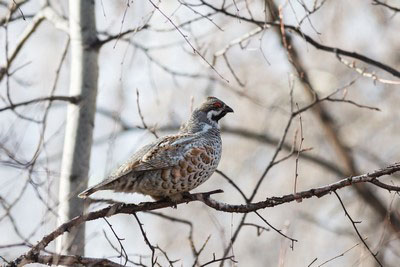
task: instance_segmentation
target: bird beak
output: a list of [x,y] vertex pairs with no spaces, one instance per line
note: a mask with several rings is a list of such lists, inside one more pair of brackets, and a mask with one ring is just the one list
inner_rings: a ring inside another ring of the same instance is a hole
[[226,113],[231,113],[229,112],[233,113],[234,111],[232,108],[226,105],[224,109],[225,114]]

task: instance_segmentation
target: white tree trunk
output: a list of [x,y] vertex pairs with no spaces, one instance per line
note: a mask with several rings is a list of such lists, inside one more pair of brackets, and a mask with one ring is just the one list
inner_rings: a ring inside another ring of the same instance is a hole
[[[84,204],[83,200],[76,198],[78,193],[86,189],[88,182],[88,177],[96,103],[98,72],[98,50],[95,48],[91,48],[91,44],[96,40],[95,5],[93,0],[71,0],[69,3],[69,21],[71,45],[71,65],[70,88],[70,95],[74,95],[79,96],[81,100],[78,105],[69,104],[68,109],[62,162],[60,178],[59,193],[60,206],[59,207],[59,222],[62,223],[80,214],[84,211]],[[57,245],[57,251],[64,254],[75,254],[84,255],[85,233],[84,224],[76,230],[72,229],[60,239]]]

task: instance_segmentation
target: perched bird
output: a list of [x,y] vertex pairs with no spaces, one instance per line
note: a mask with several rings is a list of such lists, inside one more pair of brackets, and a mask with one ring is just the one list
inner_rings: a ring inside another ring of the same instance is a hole
[[127,192],[131,193],[135,192],[150,196],[157,200],[168,198],[172,200],[177,200],[181,198],[183,193],[188,192],[203,183],[211,176],[218,166],[221,157],[222,145],[220,134],[220,129],[218,123],[226,114],[234,110],[216,97],[208,97],[205,102],[193,111],[190,118],[182,127],[178,134],[165,136],[160,138],[138,150],[128,161],[121,166],[106,179],[102,182],[86,190],[78,195],[81,198],[85,198],[97,191],[102,190],[112,190],[116,192]]

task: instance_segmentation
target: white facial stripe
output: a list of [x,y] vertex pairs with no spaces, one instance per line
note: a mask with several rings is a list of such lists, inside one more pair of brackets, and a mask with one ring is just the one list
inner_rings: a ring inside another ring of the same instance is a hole
[[219,126],[217,122],[212,119],[212,116],[216,116],[220,114],[222,111],[223,110],[216,111],[218,110],[212,110],[207,113],[207,117],[210,123],[214,126],[218,128],[219,128]]

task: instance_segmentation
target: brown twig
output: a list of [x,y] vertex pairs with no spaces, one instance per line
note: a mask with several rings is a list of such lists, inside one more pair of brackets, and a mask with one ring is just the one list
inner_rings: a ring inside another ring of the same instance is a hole
[[234,256],[229,256],[220,258],[216,258],[215,253],[213,253],[213,259],[206,263],[200,266],[201,267],[203,267],[211,264],[217,262],[221,262],[219,261],[224,262],[222,261],[228,260],[232,261],[234,263],[238,263],[234,260]]
[[230,184],[236,189],[246,202],[248,199],[245,194],[235,182],[224,173],[221,171],[217,169],[215,172],[219,174]]
[[357,223],[361,223],[362,222],[354,221],[346,209],[343,202],[335,189],[333,192],[335,194],[339,201],[345,213],[345,214],[350,221],[357,235],[370,253],[374,258],[375,260],[379,265],[379,266],[383,266],[381,262],[378,259],[376,254],[372,252],[365,240],[361,235],[356,225]]
[[157,258],[155,258],[155,248],[150,242],[143,228],[143,224],[140,221],[136,213],[133,213],[133,215],[135,218],[138,224],[143,237],[146,244],[150,249],[151,251],[151,266],[154,266],[157,262]]
[[65,101],[74,104],[78,104],[80,100],[81,99],[77,96],[50,96],[46,97],[42,97],[22,102],[16,103],[11,103],[11,105],[1,108],[0,107],[0,112],[8,110],[12,110],[18,107],[24,106],[41,102],[45,102],[50,101],[50,102],[57,101]]
[[211,236],[209,235],[206,239],[203,244],[197,252],[196,252],[194,261],[192,267],[195,267],[198,262],[200,255],[204,250],[209,241]]
[[294,242],[298,242],[298,240],[290,237],[286,235],[280,230],[271,225],[268,221],[264,218],[256,211],[253,212],[264,222],[271,228],[279,234],[285,238],[291,241],[291,244],[290,246],[293,250],[294,248]]
[[43,9],[37,13],[29,24],[26,26],[15,46],[11,51],[10,53],[7,53],[6,63],[4,66],[0,66],[0,82],[3,79],[5,74],[7,74],[10,67],[16,57],[29,38],[36,30],[43,21],[45,18],[44,9]]
[[263,231],[270,231],[270,229],[260,225],[252,223],[243,223],[243,226],[248,226],[255,227],[257,230],[257,236],[260,236],[261,235]]
[[344,59],[339,55],[337,54],[336,56],[340,62],[349,68],[352,69],[364,77],[370,78],[375,82],[377,81],[386,84],[391,84],[398,85],[400,84],[400,80],[392,80],[384,79],[379,77],[374,73],[367,72],[364,68],[357,67],[355,62],[350,62]]
[[54,254],[50,255],[38,255],[34,262],[47,265],[55,265],[78,266],[100,266],[115,267],[119,267],[124,266],[103,258],[92,258],[74,255],[63,255]]
[[139,91],[140,90],[136,89],[137,103],[138,114],[139,114],[142,124],[144,128],[145,129],[149,130],[157,139],[158,137],[158,136],[154,129],[155,128],[149,128],[145,122],[144,117],[141,111],[139,101]]
[[336,256],[329,259],[317,266],[320,267],[340,257],[342,257],[348,252],[354,248],[361,244],[362,243],[358,243],[354,245],[350,248],[341,253],[342,254],[336,255]]
[[372,6],[373,5],[379,6],[383,6],[395,12],[400,12],[400,8],[395,7],[390,5],[386,3],[384,3],[378,0],[373,0]]
[[124,239],[119,237],[116,233],[112,226],[108,221],[107,219],[103,217],[103,218],[111,230],[118,242],[120,247],[120,253],[119,258],[125,258],[125,261],[123,266],[127,266],[126,265],[128,261],[129,260],[128,255],[121,241],[125,240]]
[[[304,139],[303,132],[303,127],[301,114],[299,114],[300,135],[300,141],[299,148],[297,151],[297,153],[295,163],[295,173],[294,190],[294,194],[296,194],[297,190],[298,172],[298,167],[300,154],[302,151],[302,147]],[[298,103],[297,102],[296,105],[298,111],[299,109]]]
[[192,48],[193,52],[194,53],[201,57],[204,62],[222,79],[226,82],[229,83],[229,81],[220,74],[217,70],[193,45],[189,40],[188,36],[184,34],[174,22],[151,0],[148,0],[154,8],[156,8],[173,26],[184,39],[188,45]]
[[[374,66],[392,74],[394,76],[400,78],[400,71],[397,70],[383,63],[361,54],[355,52],[351,52],[343,49],[324,45],[316,41],[308,35],[302,32],[297,26],[289,25],[284,24],[284,28],[293,32],[303,38],[306,42],[310,44],[317,49],[323,51],[341,55],[346,56],[360,60],[366,63]],[[247,22],[255,24],[263,28],[270,27],[281,27],[280,22],[271,22],[261,21],[240,16],[237,14],[232,13],[223,8],[218,8],[207,2],[203,0],[200,0],[202,4],[222,14]]]

